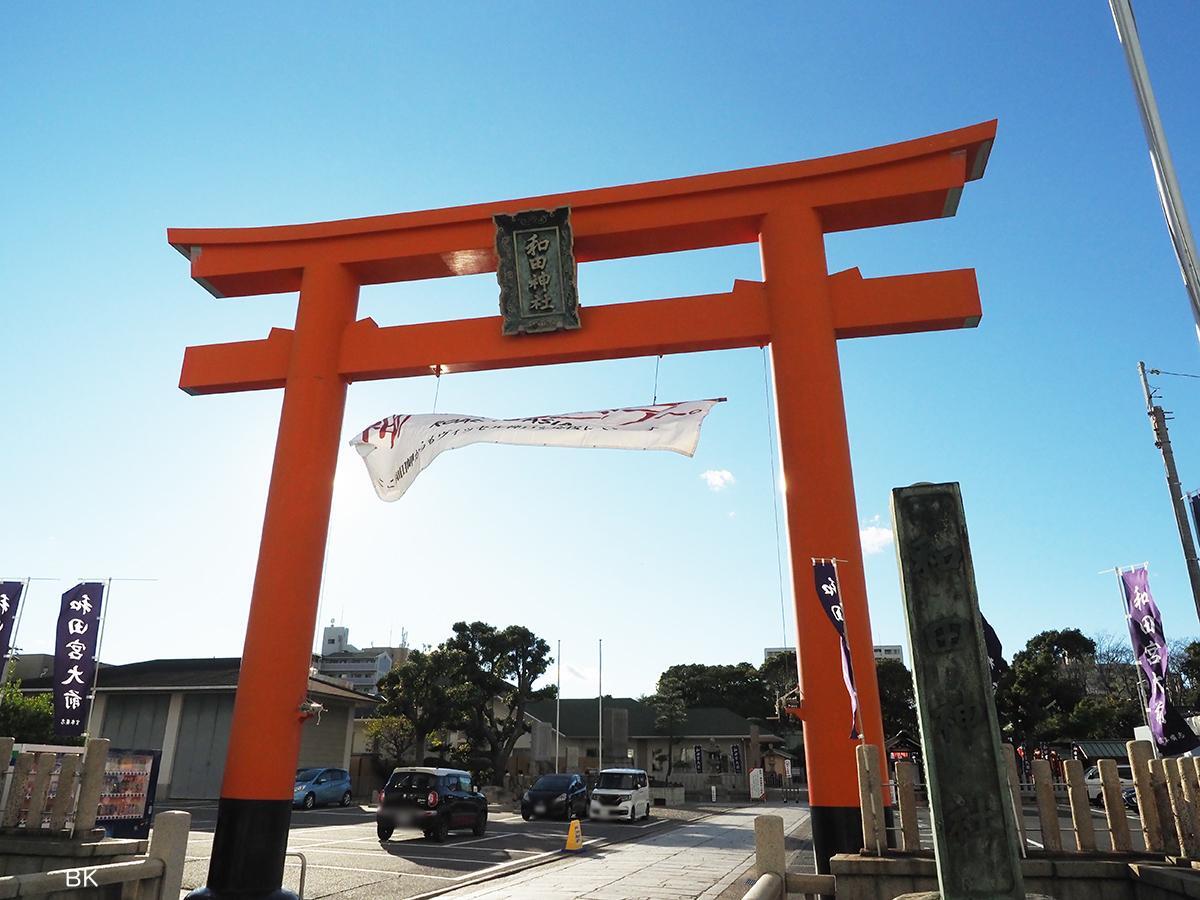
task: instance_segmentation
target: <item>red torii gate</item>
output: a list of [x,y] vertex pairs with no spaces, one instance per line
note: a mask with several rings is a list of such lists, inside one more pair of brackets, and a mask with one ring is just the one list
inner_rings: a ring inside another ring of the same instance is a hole
[[[806,573],[810,557],[838,557],[847,626],[867,742],[882,746],[883,738],[836,343],[838,339],[975,326],[982,315],[973,269],[866,279],[855,269],[829,275],[824,252],[825,233],[953,216],[964,184],[982,176],[995,134],[995,121],[915,140],[826,158],[671,180],[453,208],[303,225],[226,229],[169,229],[167,240],[190,260],[192,277],[218,298],[300,291],[295,329],[272,329],[267,339],[187,348],[180,386],[190,394],[285,388],[208,881],[197,896],[283,896],[281,882],[319,588],[347,385],[353,381],[771,345],[795,603],[814,847],[822,871],[832,854],[861,847],[854,745],[847,735],[847,700],[840,674],[839,647]],[[380,328],[371,318],[355,320],[360,285],[482,273],[496,270],[494,215],[569,206],[578,262],[760,242],[765,281],[737,281],[730,293],[585,307],[581,330],[502,337],[500,316]]]

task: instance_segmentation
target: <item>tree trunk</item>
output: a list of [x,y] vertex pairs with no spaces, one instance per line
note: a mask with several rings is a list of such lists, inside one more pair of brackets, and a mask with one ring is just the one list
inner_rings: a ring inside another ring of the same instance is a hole
[[511,752],[506,752],[504,746],[494,747],[491,758],[493,773],[493,783],[497,785],[503,785]]
[[424,756],[427,737],[427,733],[422,731],[416,731],[414,734],[414,746],[415,766],[422,766],[424,763]]

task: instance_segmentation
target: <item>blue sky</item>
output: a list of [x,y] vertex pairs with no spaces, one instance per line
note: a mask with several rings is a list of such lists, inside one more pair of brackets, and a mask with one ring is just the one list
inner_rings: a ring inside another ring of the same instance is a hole
[[[279,407],[279,392],[189,398],[176,388],[184,346],[259,337],[294,320],[294,295],[217,301],[189,279],[186,262],[165,243],[167,226],[263,225],[361,216],[716,171],[845,152],[999,118],[999,135],[985,179],[967,186],[957,218],[829,237],[830,270],[858,266],[869,276],[975,266],[985,311],[979,330],[846,341],[840,347],[862,525],[887,528],[889,489],[916,481],[962,482],[982,604],[1010,653],[1042,628],[1122,629],[1116,582],[1098,571],[1147,559],[1170,636],[1200,633],[1134,368],[1139,357],[1166,370],[1200,372],[1195,335],[1156,196],[1127,72],[1106,4],[575,4],[341,5],[325,4],[87,5],[10,9],[0,33],[0,173],[0,386],[6,437],[0,444],[0,575],[61,578],[33,585],[19,642],[27,651],[50,651],[58,594],[79,576],[158,579],[113,585],[104,659],[240,654]],[[523,623],[563,647],[565,696],[594,694],[596,638],[605,638],[605,690],[638,695],[671,663],[756,661],[782,639],[762,352],[751,350],[664,358],[658,398],[730,397],[709,419],[697,456],[475,447],[442,456],[399,504],[377,502],[353,450],[341,450],[321,618],[344,620],[355,643],[439,642],[457,618]],[[443,378],[438,410],[503,416],[648,402],[653,390],[653,358]],[[1181,1],[1140,4],[1142,38],[1186,197],[1200,205],[1200,130],[1194,103],[1200,7]],[[735,278],[760,276],[754,246],[582,266],[583,305],[726,290]],[[493,314],[498,292],[492,275],[364,289],[360,311],[385,324]],[[435,386],[428,378],[352,386],[345,435],[389,413],[429,411]],[[1184,484],[1200,488],[1200,381],[1163,378]],[[893,552],[887,543],[866,558],[876,642],[906,644]],[[728,470],[734,481],[714,492],[702,473]]]

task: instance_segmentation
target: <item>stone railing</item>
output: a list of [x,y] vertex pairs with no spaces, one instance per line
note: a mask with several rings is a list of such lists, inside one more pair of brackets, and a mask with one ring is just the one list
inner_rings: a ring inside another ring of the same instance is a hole
[[65,833],[84,836],[95,828],[109,742],[106,738],[89,740],[82,753],[20,752],[10,770],[8,764],[15,740],[0,737],[0,797],[4,798],[0,818],[0,836],[10,835],[60,837]]
[[89,740],[78,752],[20,752],[10,767],[14,739],[0,737],[0,898],[55,896],[56,900],[115,895],[105,885],[119,885],[119,896],[139,900],[179,899],[191,816],[185,812],[165,812],[154,818],[151,840],[106,838],[104,830],[96,827],[110,741],[102,739]]
[[181,890],[191,814],[181,811],[168,811],[155,816],[148,852],[145,856],[124,861],[95,864],[100,856],[75,857],[73,865],[42,872],[0,876],[0,898],[39,897],[54,896],[56,900],[109,896],[108,892],[100,893],[105,886],[120,885],[119,897],[134,900],[178,900]]
[[[1092,807],[1079,761],[1065,761],[1061,780],[1055,778],[1048,761],[1034,761],[1031,781],[1021,782],[1011,746],[1003,747],[1008,767],[1008,798],[1016,820],[1025,890],[1068,900],[1166,900],[1173,897],[1200,898],[1200,758],[1154,759],[1150,743],[1138,741],[1128,743],[1137,811],[1127,808],[1115,761],[1102,761],[1098,764],[1103,812]],[[761,900],[798,896],[834,896],[841,900],[887,900],[905,893],[937,890],[938,880],[923,789],[915,765],[897,762],[894,782],[884,782],[878,749],[872,746],[858,747],[859,781],[864,846],[859,854],[839,854],[830,861],[830,874],[804,874],[786,871],[783,819],[765,814],[755,818],[757,881],[745,898]],[[883,803],[885,787],[893,803],[890,816]]]
[[790,873],[786,871],[786,857],[784,823],[782,817],[775,815],[760,815],[755,817],[756,882],[744,896],[743,900],[781,900],[786,897],[797,897],[816,898],[822,896],[833,896],[835,892],[835,879],[829,875]]
[[[1136,799],[1136,827],[1132,829],[1116,762],[1102,759],[1098,764],[1103,825],[1096,823],[1081,761],[1065,760],[1061,779],[1056,778],[1048,760],[1032,760],[1032,779],[1026,783],[1020,779],[1012,745],[1002,745],[1008,776],[1009,802],[1016,824],[1022,855],[1065,853],[1130,853],[1200,862],[1200,758],[1155,759],[1149,741],[1129,741],[1127,745]],[[865,854],[882,855],[890,848],[908,853],[932,850],[932,843],[924,837],[920,818],[929,812],[918,800],[917,769],[913,763],[897,762],[894,782],[882,783],[878,748],[867,745],[858,747],[859,779]],[[890,835],[882,802],[885,787],[893,798],[896,823]],[[1065,828],[1063,812],[1069,812],[1070,826]],[[1026,806],[1034,807],[1033,817],[1026,814]]]

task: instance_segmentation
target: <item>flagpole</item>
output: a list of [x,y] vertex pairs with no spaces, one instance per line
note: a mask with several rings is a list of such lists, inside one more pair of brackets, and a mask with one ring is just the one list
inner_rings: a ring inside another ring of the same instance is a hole
[[85,741],[91,738],[90,726],[96,702],[96,687],[97,689],[100,663],[100,654],[107,614],[109,601],[111,597],[111,585],[113,580],[111,577],[105,580],[101,601],[101,607],[98,628],[97,642],[93,660],[94,661],[93,682],[91,688],[88,714],[85,724],[84,735]]
[[603,716],[602,707],[603,703],[602,680],[602,637],[598,641],[598,657],[599,661],[598,676],[598,761],[598,772],[603,769]]
[[[1135,649],[1134,667],[1141,709],[1146,727],[1150,729],[1148,704],[1143,677],[1143,672],[1136,656],[1136,646]],[[1123,614],[1127,621],[1127,627],[1132,615],[1129,607],[1124,584],[1121,577],[1122,567],[1115,567],[1112,571],[1115,577],[1122,605]],[[1160,755],[1157,741],[1152,739],[1151,742],[1156,759]],[[1134,564],[1130,569],[1136,568]]]
[[[2,705],[5,693],[3,689],[7,686],[10,669],[10,664],[16,654],[16,639],[24,609],[27,602],[31,578],[27,576],[22,583],[22,591],[17,603],[17,607],[10,636],[9,647],[0,670],[0,705]],[[7,761],[0,761],[3,765],[7,765]]]
[[1150,155],[1160,201],[1175,251],[1199,337],[1200,333],[1200,279],[1195,244],[1178,180],[1146,66],[1130,0],[1109,0],[1110,9],[1132,79]]
[[[855,705],[855,718],[859,735],[859,739],[860,745],[865,745],[865,734],[860,706],[856,700]],[[838,588],[839,602],[841,597],[840,575],[838,573],[838,559],[833,558],[828,560],[833,565],[835,578]],[[845,605],[840,603],[842,610],[843,622],[843,626],[846,627],[845,612]],[[885,751],[886,747],[880,747],[881,754]],[[852,669],[853,664],[853,660],[851,656],[850,660]],[[886,742],[886,734],[884,737]]]
[[556,706],[555,731],[555,773],[559,773],[559,746],[560,724],[561,692],[561,640],[558,640],[557,645],[556,663],[557,667]]

